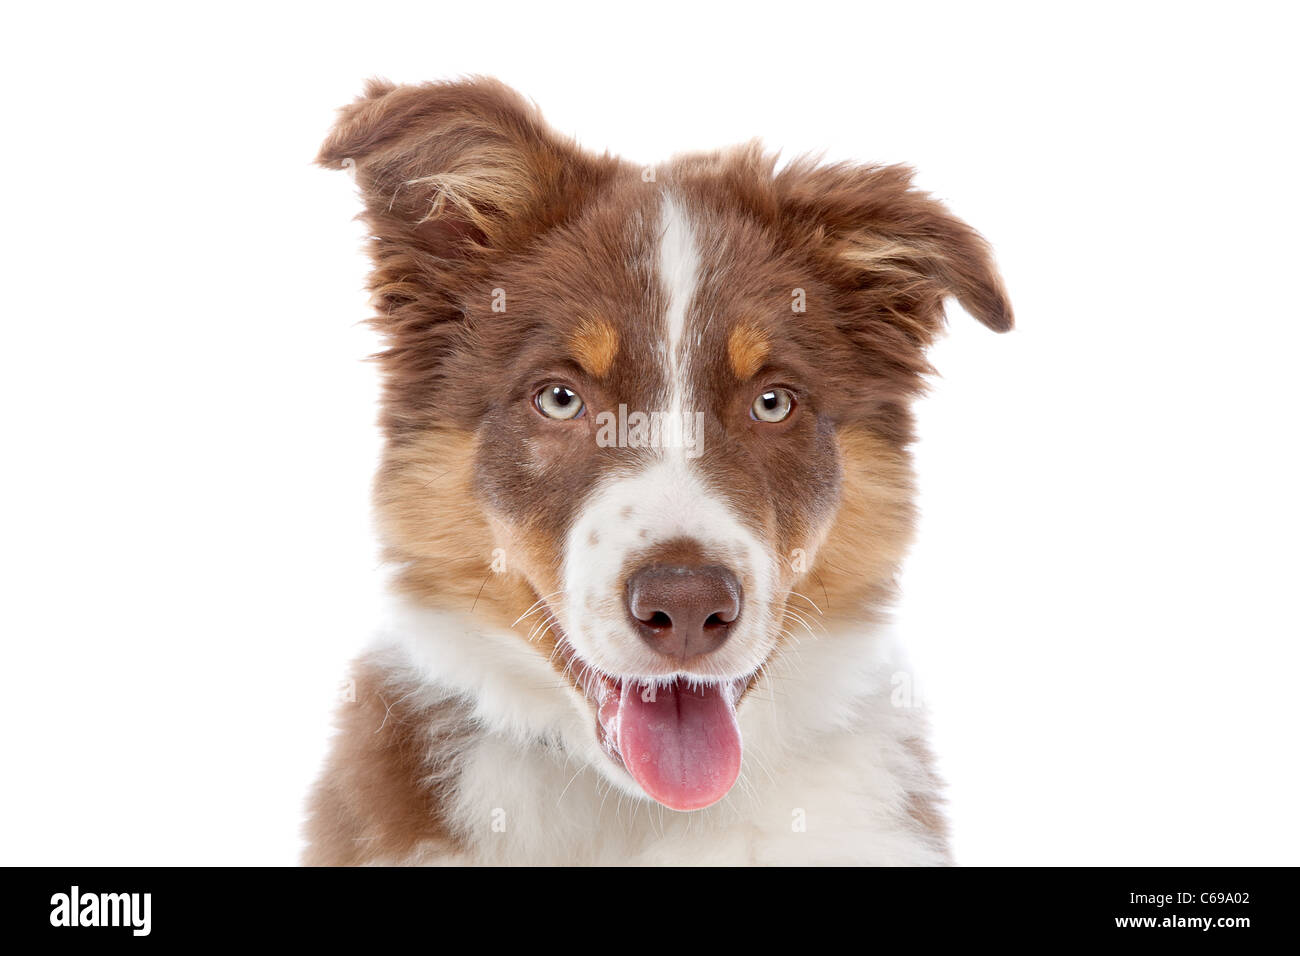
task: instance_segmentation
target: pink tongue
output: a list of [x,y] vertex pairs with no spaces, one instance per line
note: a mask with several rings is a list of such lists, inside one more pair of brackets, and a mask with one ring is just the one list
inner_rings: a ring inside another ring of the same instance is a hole
[[729,689],[718,684],[691,691],[680,682],[668,688],[657,688],[652,695],[646,688],[630,681],[623,685],[618,707],[618,747],[625,766],[649,796],[672,809],[686,811],[707,807],[722,798],[732,787],[738,776],[741,760],[741,737]]

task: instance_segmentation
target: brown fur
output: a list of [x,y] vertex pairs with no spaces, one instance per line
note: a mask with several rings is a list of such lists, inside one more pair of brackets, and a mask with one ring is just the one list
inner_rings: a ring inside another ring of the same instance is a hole
[[751,378],[759,371],[770,350],[770,343],[763,332],[749,325],[741,324],[732,329],[728,339],[728,356],[733,370],[738,378],[745,380]]
[[796,585],[796,590],[817,600],[826,621],[850,622],[861,618],[865,610],[882,605],[893,590],[893,577],[910,542],[914,525],[913,480],[908,458],[875,433],[864,429],[846,429],[837,436],[844,477],[834,522],[806,577]]
[[949,825],[943,810],[943,799],[939,796],[941,784],[934,769],[934,758],[927,743],[922,739],[913,737],[903,741],[904,746],[921,768],[922,780],[906,794],[905,807],[911,821],[921,829],[934,847],[941,852],[950,865],[952,861],[949,849]]
[[421,848],[455,851],[459,842],[441,812],[447,790],[454,785],[457,751],[472,729],[466,705],[452,699],[429,701],[421,698],[419,685],[405,682],[379,657],[358,660],[353,672],[355,699],[342,705],[338,713],[339,733],[328,764],[311,799],[306,833],[308,845],[303,862],[308,865],[351,865],[401,859]]
[[618,353],[618,336],[614,328],[609,322],[599,319],[585,319],[579,325],[573,336],[571,346],[578,361],[587,373],[598,378],[604,377],[613,365]]
[[[791,558],[774,603],[784,606],[792,590],[821,597],[827,617],[861,621],[886,599],[912,530],[911,405],[930,369],[924,352],[942,327],[944,298],[954,295],[980,322],[1001,332],[1012,326],[1012,311],[986,242],[932,198],[913,189],[907,168],[796,161],[776,173],[775,156],[754,145],[673,160],[648,184],[627,162],[588,153],[547,127],[532,104],[494,79],[403,87],[376,80],[344,111],[318,157],[325,166],[355,169],[370,237],[375,324],[383,336],[385,454],[374,495],[387,556],[401,568],[396,587],[419,603],[462,611],[507,628],[536,601],[559,588],[562,541],[584,492],[612,470],[636,465],[641,452],[597,446],[595,412],[619,407],[653,410],[664,372],[649,360],[665,305],[651,268],[664,189],[688,199],[705,261],[692,311],[697,323],[696,401],[708,413],[703,476],[777,553]],[[355,862],[429,839],[440,839],[436,793],[408,735],[371,740],[376,693],[349,715],[314,811],[312,861]],[[530,397],[547,384],[564,384],[581,394],[589,413],[564,423],[540,419]],[[754,422],[747,414],[757,392],[777,383],[796,392],[796,412],[780,424]],[[557,638],[544,610],[514,629],[554,661]],[[920,797],[911,811],[919,823],[934,829],[938,818]],[[791,312],[796,288],[806,299],[806,311]],[[495,548],[506,567],[493,568]]]

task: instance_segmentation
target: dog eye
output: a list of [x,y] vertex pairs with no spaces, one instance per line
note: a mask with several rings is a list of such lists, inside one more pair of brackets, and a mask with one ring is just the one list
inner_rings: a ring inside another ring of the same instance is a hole
[[772,388],[762,393],[756,398],[751,407],[751,414],[754,419],[769,423],[778,423],[788,418],[794,408],[795,403],[793,394],[789,390],[782,388]]
[[534,405],[544,416],[556,420],[569,420],[577,417],[584,410],[584,403],[578,394],[565,386],[555,385],[542,389],[534,398]]

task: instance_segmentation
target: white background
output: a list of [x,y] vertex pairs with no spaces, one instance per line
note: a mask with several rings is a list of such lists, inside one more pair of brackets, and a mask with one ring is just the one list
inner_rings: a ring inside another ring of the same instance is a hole
[[1297,801],[1297,345],[1296,32],[1283,4],[988,5],[611,3],[522,5],[349,3],[300,6],[14,7],[3,35],[4,156],[0,627],[0,863],[293,863],[304,795],[322,757],[336,682],[377,619],[382,577],[368,519],[368,483],[377,456],[375,340],[367,328],[358,204],[348,177],[309,165],[335,113],[372,74],[410,82],[476,72],[496,75],[536,99],[559,129],[642,162],[760,136],[792,153],[825,149],[829,157],[905,163],[995,244],[1018,314],[1019,330],[999,338],[951,308],[952,334],[933,354],[942,375],[919,411],[923,523],[904,578],[900,619],[932,707],[961,863],[1298,864]]

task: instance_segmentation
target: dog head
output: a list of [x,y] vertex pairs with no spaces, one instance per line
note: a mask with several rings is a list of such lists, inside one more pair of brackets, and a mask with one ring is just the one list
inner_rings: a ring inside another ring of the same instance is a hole
[[674,809],[691,810],[719,800],[736,780],[742,752],[735,708],[775,655],[791,652],[810,615],[862,616],[887,594],[911,528],[910,402],[923,385],[926,349],[940,329],[948,295],[995,331],[1012,327],[1011,310],[984,240],[935,201],[911,188],[907,169],[796,161],[781,168],[756,145],[644,167],[585,152],[546,126],[532,106],[497,81],[479,80],[403,88],[376,81],[345,111],[319,157],[325,165],[353,169],[361,189],[375,267],[371,280],[384,351],[386,457],[376,488],[381,525],[402,589],[428,604],[466,610],[518,632],[521,651],[551,659],[608,756],[606,772]]

